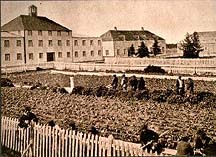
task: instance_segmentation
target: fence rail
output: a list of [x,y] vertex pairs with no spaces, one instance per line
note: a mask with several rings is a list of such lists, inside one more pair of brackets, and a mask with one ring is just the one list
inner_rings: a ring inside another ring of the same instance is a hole
[[[49,126],[37,124],[32,130],[29,126],[27,129],[18,128],[18,120],[14,118],[5,117],[3,116],[1,120],[1,141],[2,145],[8,148],[16,151],[22,153],[26,151],[25,155],[28,157],[32,156],[37,157],[64,157],[81,156],[101,157],[114,156],[157,156],[157,154],[152,152],[148,153],[142,150],[140,144],[132,143],[114,139],[112,135],[107,138],[96,135],[74,131],[75,130],[56,128],[52,128]],[[176,155],[176,150],[166,149],[161,155]],[[32,148],[27,150],[25,149],[32,143]]]
[[169,73],[176,74],[190,74],[211,75],[216,75],[216,59],[151,59],[129,58],[105,58],[105,63],[74,63],[54,62],[44,63],[28,65],[17,66],[13,66],[1,67],[2,73],[6,73],[19,72],[30,70],[34,70],[38,67],[45,69],[67,70],[82,71],[114,71],[119,72],[117,71],[138,70],[143,70],[149,65],[161,66],[163,69]]

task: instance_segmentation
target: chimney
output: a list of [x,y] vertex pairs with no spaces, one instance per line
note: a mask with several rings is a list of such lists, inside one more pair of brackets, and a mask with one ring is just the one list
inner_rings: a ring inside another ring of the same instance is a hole
[[29,16],[37,16],[37,7],[33,5],[29,6]]
[[117,31],[117,27],[115,25],[114,29]]
[[141,27],[141,30],[144,31],[144,27]]

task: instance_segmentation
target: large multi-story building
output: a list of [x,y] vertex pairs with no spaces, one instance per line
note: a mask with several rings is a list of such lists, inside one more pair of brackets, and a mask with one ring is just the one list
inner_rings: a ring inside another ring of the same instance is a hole
[[200,42],[202,47],[203,47],[203,51],[201,53],[200,51],[200,56],[216,56],[216,31],[210,31],[208,32],[198,32]]
[[5,66],[12,66],[10,65],[16,66],[20,66],[24,65],[24,61],[23,63],[24,57],[24,37],[22,35],[18,35],[13,33],[5,32],[1,32],[1,64]]
[[[3,46],[1,50],[2,54],[2,64],[7,63],[7,65],[13,65],[18,63],[27,64],[26,65],[42,63],[52,61],[57,61],[72,62],[72,30],[69,29],[45,17],[39,16],[37,14],[37,8],[33,5],[29,7],[29,15],[21,15],[6,24],[1,27],[2,34],[3,34],[2,38]],[[17,58],[13,57],[17,55]],[[10,38],[6,36],[11,36]]]
[[101,61],[103,60],[102,47],[102,41],[100,37],[90,37],[79,35],[73,35],[72,39],[73,41],[73,62],[84,62]]
[[[204,50],[199,53],[200,58],[201,57],[216,57],[216,31],[211,31],[207,32],[197,32],[198,34],[200,43],[203,49]],[[183,51],[179,49],[180,45],[180,41],[178,44],[177,42],[177,54],[178,56],[182,56],[183,55]]]
[[165,53],[166,51],[166,43],[164,39],[142,28],[142,30],[129,30],[131,31],[125,30],[117,30],[116,26],[115,29],[116,30],[110,30],[103,34],[101,36],[103,43],[103,56],[114,56],[127,57],[128,55],[128,49],[133,43],[133,45],[136,51],[137,50],[141,43],[143,41],[150,51],[152,51],[152,47],[154,43],[154,40],[157,39],[161,50],[161,53]]

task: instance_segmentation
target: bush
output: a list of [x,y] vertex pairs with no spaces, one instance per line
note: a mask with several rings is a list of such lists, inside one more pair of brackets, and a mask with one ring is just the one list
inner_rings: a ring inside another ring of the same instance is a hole
[[208,100],[208,98],[212,97],[214,94],[210,92],[199,92],[198,91],[197,96],[198,101],[203,101]]
[[14,87],[14,86],[11,80],[7,78],[1,78],[1,87]]
[[166,89],[168,90],[154,90],[151,94],[152,101],[153,100],[159,102],[166,102],[168,97],[175,92],[171,91],[173,90]]
[[83,95],[88,95],[86,96],[94,95],[94,93],[93,88],[84,88],[82,92]]
[[144,73],[158,73],[165,74],[166,73],[165,70],[158,66],[152,66],[150,65],[144,69]]
[[147,100],[150,98],[149,93],[149,91],[147,90],[143,90],[141,91],[137,91],[134,95],[135,98],[139,100],[144,100],[142,99]]
[[94,90],[94,92],[95,96],[99,97],[103,96],[107,96],[106,95],[109,89],[107,87],[103,86],[98,86],[100,87],[96,87]]
[[81,86],[77,86],[73,88],[72,94],[77,94],[82,95],[84,89],[85,88]]
[[185,98],[179,95],[172,95],[167,98],[167,102],[171,104],[180,104],[185,103]]

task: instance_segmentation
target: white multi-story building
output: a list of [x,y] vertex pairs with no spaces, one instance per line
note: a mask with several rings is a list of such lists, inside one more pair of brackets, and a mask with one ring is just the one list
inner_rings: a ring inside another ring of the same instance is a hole
[[103,34],[101,36],[103,43],[103,56],[108,56],[117,57],[115,56],[124,57],[128,57],[128,49],[133,43],[133,45],[136,51],[137,50],[141,43],[143,41],[150,51],[152,51],[152,47],[154,43],[154,39],[157,39],[160,47],[161,51],[162,54],[166,52],[166,43],[164,39],[142,28],[142,30],[117,30],[116,26],[115,29],[116,30],[110,30]]
[[[72,30],[69,29],[45,17],[37,15],[37,8],[33,5],[29,7],[29,15],[21,15],[7,23],[1,27],[1,31],[3,35],[2,38],[3,46],[1,50],[2,54],[2,64],[13,65],[17,64],[18,62],[26,65],[35,64],[53,61],[59,61],[72,62]],[[13,56],[17,53],[17,59]],[[16,45],[14,44],[16,39]],[[12,44],[6,44],[10,42]],[[22,46],[16,46],[20,44]],[[11,36],[10,38],[6,36]],[[23,57],[18,57],[20,55]]]

